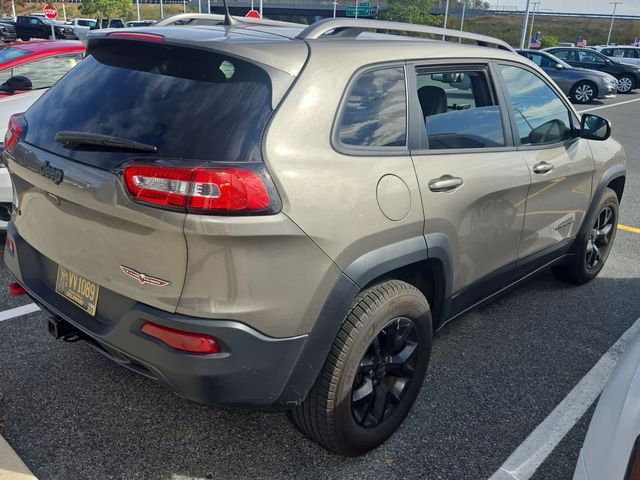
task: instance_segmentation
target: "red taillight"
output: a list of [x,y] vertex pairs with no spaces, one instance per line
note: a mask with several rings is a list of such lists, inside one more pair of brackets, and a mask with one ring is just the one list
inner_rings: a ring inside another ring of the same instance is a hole
[[154,42],[164,42],[164,35],[145,33],[123,32],[113,32],[106,35],[110,38],[130,39],[137,40],[149,41]]
[[20,138],[26,134],[27,124],[23,114],[15,114],[11,116],[9,122],[7,130],[5,135],[4,142],[5,149],[11,152]]
[[270,207],[271,202],[268,190],[260,175],[253,170],[229,167],[221,168],[179,168],[148,165],[131,165],[124,168],[124,179],[129,192],[135,200],[163,206],[183,207],[190,211],[253,212],[264,210]]
[[27,293],[23,286],[17,282],[13,282],[9,284],[8,290],[8,294],[11,296],[18,296],[23,295]]
[[205,354],[219,353],[221,350],[217,340],[213,337],[207,335],[183,331],[167,327],[151,322],[146,322],[142,327],[141,331],[146,334],[160,340],[171,347],[175,349],[192,353]]

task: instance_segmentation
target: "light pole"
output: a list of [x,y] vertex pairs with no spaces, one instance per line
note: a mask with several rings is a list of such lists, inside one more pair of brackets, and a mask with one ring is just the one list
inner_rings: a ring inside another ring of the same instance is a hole
[[[463,0],[463,8],[461,16],[461,21],[460,30],[462,33],[463,29],[465,16],[466,6],[466,0]],[[459,41],[460,44],[462,40],[462,39],[460,36]]]
[[336,18],[337,4],[337,0],[334,0],[333,3],[333,18]]
[[[445,12],[444,17],[444,21],[443,28],[447,28],[448,17],[449,7],[449,0],[446,0]],[[442,41],[445,41],[446,35],[443,34]]]
[[160,18],[162,19],[164,18],[163,1],[164,0],[160,0]]
[[137,14],[137,18],[139,22],[141,20],[140,11],[140,7],[139,0],[136,0]]
[[613,5],[613,10],[610,27],[608,35],[606,44],[609,46],[612,33],[613,26],[615,18],[615,14],[617,6],[622,4],[624,2],[616,1],[614,2],[610,2],[611,5]]
[[533,2],[532,18],[530,28],[529,35],[529,39],[532,39],[532,34],[534,25],[536,10],[537,7],[539,10],[540,1],[535,1],[537,2]]
[[528,19],[530,8],[530,0],[527,0],[526,5],[525,12],[523,18],[521,29],[520,48],[524,49],[526,33],[527,33],[527,27]]

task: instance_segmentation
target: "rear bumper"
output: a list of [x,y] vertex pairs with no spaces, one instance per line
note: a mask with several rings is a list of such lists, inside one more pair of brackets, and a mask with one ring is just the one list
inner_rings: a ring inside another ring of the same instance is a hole
[[[55,274],[57,266],[34,249],[17,234],[14,226],[10,222],[7,234],[15,243],[16,253],[12,254],[5,248],[5,262],[10,271],[38,304],[53,315],[67,321],[82,332],[82,337],[114,361],[141,374],[159,381],[183,397],[202,403],[260,408],[286,408],[281,399],[307,339],[306,335],[287,338],[271,338],[237,321],[204,319],[166,312],[134,301],[102,288],[95,318],[90,316],[62,297],[55,293]],[[190,354],[173,349],[160,341],[141,333],[141,327],[147,320],[172,328],[215,336],[222,346],[222,353],[204,355]]]

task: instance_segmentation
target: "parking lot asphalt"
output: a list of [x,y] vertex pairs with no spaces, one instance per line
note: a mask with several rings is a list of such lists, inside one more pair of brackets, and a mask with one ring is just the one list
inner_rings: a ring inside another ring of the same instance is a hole
[[[113,364],[84,344],[55,341],[46,332],[46,316],[40,312],[0,322],[0,393],[5,397],[4,416],[6,439],[40,479],[279,479],[298,478],[472,480],[489,478],[539,423],[544,419],[640,315],[640,234],[620,229],[607,264],[597,279],[581,288],[563,284],[548,273],[449,324],[436,335],[428,377],[413,410],[399,431],[385,444],[362,458],[346,459],[330,454],[305,438],[288,421],[286,413],[251,412],[203,406],[183,400],[157,384]],[[607,108],[598,107],[639,99],[640,95],[626,95],[585,107],[613,121],[614,135],[627,149],[629,174],[621,211],[621,223],[640,228],[640,139],[636,129],[640,100]],[[570,479],[593,410],[592,406],[538,470],[534,479]],[[28,303],[25,297],[9,298],[0,288],[0,311]],[[0,286],[10,282],[5,268],[0,269]]]

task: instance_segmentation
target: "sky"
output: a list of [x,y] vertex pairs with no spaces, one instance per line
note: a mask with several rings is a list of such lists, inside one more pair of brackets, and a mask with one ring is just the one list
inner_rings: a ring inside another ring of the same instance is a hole
[[[613,7],[608,0],[541,0],[540,11],[551,10],[558,12],[602,13],[611,14]],[[623,0],[623,5],[617,5],[616,14],[640,15],[640,0]],[[501,9],[503,5],[506,8],[524,10],[526,4],[525,0],[499,0],[497,3],[496,0],[489,0],[493,8],[498,4]]]

